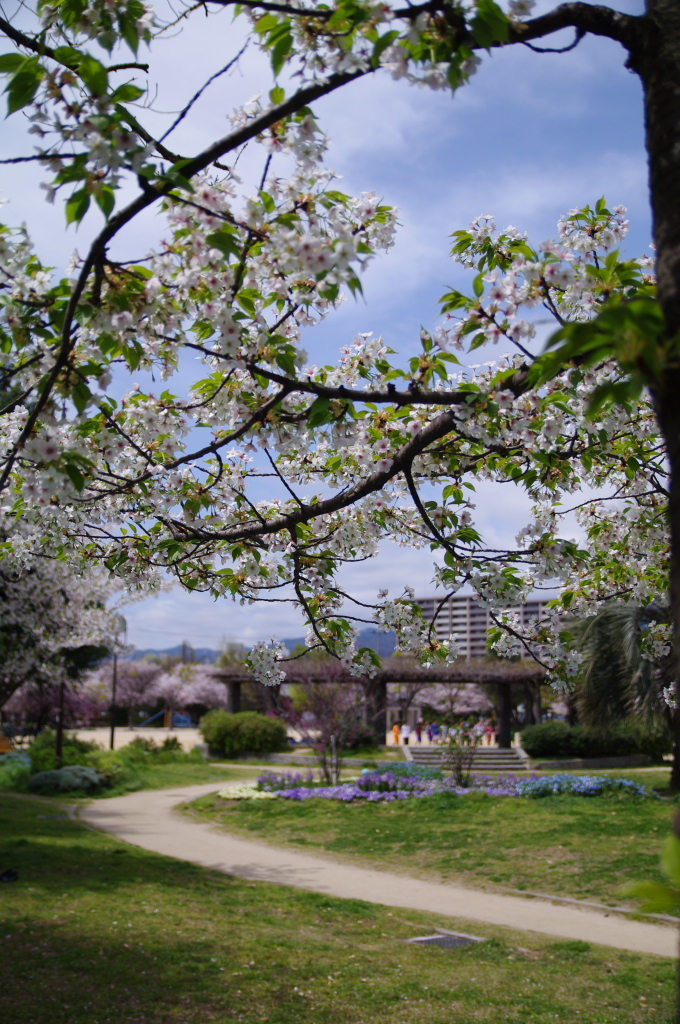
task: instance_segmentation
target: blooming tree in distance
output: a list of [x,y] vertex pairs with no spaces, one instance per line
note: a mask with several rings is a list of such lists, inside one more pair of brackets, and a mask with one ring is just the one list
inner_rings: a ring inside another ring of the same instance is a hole
[[[78,667],[88,668],[88,651],[102,653],[104,648],[113,643],[116,622],[115,595],[122,587],[104,571],[77,571],[67,563],[41,557],[17,558],[11,550],[0,562],[0,599],[2,603],[2,619],[0,625],[0,708],[22,684],[30,683],[39,689],[47,685],[51,694],[78,673]],[[89,715],[91,708],[83,704],[82,715]]]

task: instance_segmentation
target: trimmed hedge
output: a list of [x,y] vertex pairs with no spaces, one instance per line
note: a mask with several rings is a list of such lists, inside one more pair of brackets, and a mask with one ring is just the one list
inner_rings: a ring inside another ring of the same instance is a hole
[[209,712],[201,719],[200,731],[212,755],[232,758],[252,754],[273,753],[288,750],[286,726],[281,720],[250,711],[233,714],[223,710],[214,710]]
[[621,723],[615,726],[606,734],[589,733],[581,726],[569,726],[566,722],[555,721],[525,727],[521,733],[522,748],[533,758],[589,758],[612,757],[643,754],[660,761],[664,755],[672,750],[672,737],[666,722],[660,722],[650,725],[635,721]]

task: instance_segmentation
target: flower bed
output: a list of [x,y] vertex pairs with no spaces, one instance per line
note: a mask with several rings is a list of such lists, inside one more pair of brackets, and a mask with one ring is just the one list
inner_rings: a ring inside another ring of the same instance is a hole
[[275,772],[266,772],[257,779],[257,790],[271,792],[290,789],[302,786],[310,787],[314,785],[314,772],[310,770],[304,773],[300,772],[296,773],[290,771],[277,773]]
[[224,799],[231,800],[242,800],[247,799],[252,800],[275,799],[277,794],[273,792],[261,791],[257,790],[250,784],[242,784],[237,786],[227,787],[217,792],[218,796]]
[[630,780],[598,776],[576,776],[567,774],[519,776],[511,774],[496,776],[472,774],[469,787],[457,786],[451,776],[444,778],[441,772],[434,773],[434,777],[428,772],[395,770],[395,766],[389,765],[364,774],[359,778],[334,786],[323,786],[314,780],[314,773],[268,772],[258,778],[257,789],[244,786],[221,790],[220,795],[228,799],[279,798],[298,801],[317,799],[335,800],[349,803],[359,799],[369,802],[390,802],[412,798],[420,798],[446,793],[461,796],[480,791],[489,795],[522,798],[535,798],[566,794],[588,797],[615,793],[647,798],[656,795],[647,788]]

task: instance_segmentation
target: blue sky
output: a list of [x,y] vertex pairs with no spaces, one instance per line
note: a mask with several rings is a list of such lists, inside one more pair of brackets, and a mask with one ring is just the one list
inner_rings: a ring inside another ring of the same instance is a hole
[[[439,298],[448,285],[466,287],[466,275],[448,256],[451,233],[481,213],[494,213],[500,225],[514,224],[538,242],[553,235],[559,214],[605,195],[611,203],[627,205],[632,228],[626,248],[631,254],[647,252],[650,238],[641,90],[638,79],[624,68],[625,52],[611,41],[587,37],[572,53],[540,56],[523,47],[510,47],[487,58],[469,85],[453,97],[393,81],[386,73],[361,81],[315,104],[314,110],[333,142],[325,162],[343,176],[342,190],[356,194],[372,190],[399,209],[401,225],[393,252],[376,260],[364,278],[364,300],[349,301],[304,339],[312,362],[332,361],[357,332],[374,331],[405,357],[417,348],[419,328],[436,324]],[[252,641],[272,634],[299,635],[301,619],[285,606],[245,606],[176,591],[129,607],[129,639],[139,647],[166,647],[185,639],[199,646],[217,646],[222,639]],[[208,20],[198,15],[187,31],[159,44],[152,54],[151,78],[160,84],[156,110],[173,111],[239,48],[241,30],[226,12]],[[247,52],[238,74],[219,80],[197,105],[195,115],[171,141],[183,152],[197,149],[227,132],[231,109],[271,84],[262,58]],[[45,258],[58,265],[77,246],[97,224],[83,225],[78,236],[65,234],[61,209],[46,206],[37,209],[29,171],[5,168],[0,193],[12,201],[4,211],[6,221],[26,219]],[[345,582],[364,600],[384,586],[396,595],[407,582],[423,595],[431,591],[432,557],[429,551],[401,550],[389,545],[376,561],[347,570]],[[478,494],[477,523],[496,543],[512,537],[525,521],[526,502],[518,492],[485,486]],[[126,255],[141,255],[157,237],[159,221],[149,214],[124,241]],[[22,126],[15,117],[7,122],[6,143],[20,153]],[[565,45],[573,36],[565,32],[545,45]],[[618,7],[639,14],[643,5],[629,2]],[[143,117],[147,123],[169,121],[160,113]]]

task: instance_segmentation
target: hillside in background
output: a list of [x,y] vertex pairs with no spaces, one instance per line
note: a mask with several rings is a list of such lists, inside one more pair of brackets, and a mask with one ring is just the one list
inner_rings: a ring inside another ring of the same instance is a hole
[[221,652],[207,648],[194,648],[185,643],[166,649],[135,649],[129,656],[129,660],[136,661],[142,660],[147,657],[164,657],[181,658],[184,652],[186,661],[208,664],[212,664],[216,662]]
[[[165,649],[137,649],[128,657],[133,661],[138,661],[148,657],[162,657],[183,658],[188,662],[196,662],[204,664],[215,664],[222,652],[208,648],[194,648],[186,641],[173,647]],[[391,633],[384,633],[374,629],[366,629],[359,634],[357,646],[371,648],[383,657],[389,657],[394,653],[396,642],[395,635]],[[304,644],[304,636],[295,638],[284,638],[283,642],[289,650]]]

